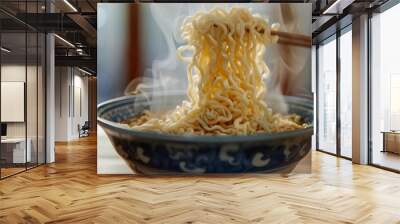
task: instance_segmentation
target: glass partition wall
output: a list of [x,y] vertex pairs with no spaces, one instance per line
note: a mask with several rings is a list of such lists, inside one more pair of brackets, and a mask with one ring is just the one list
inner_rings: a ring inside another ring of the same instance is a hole
[[352,43],[351,24],[336,34],[328,38],[317,45],[317,86],[317,150],[349,159],[352,157],[352,148],[351,144],[352,140],[352,68]]
[[[0,11],[0,19],[4,20],[13,21],[13,30],[4,23],[0,23],[0,45],[1,49],[0,64],[1,68],[0,79],[1,84],[0,87],[1,92],[0,103],[1,138],[0,151],[0,178],[3,179],[39,165],[45,163],[45,72],[45,35],[31,27],[23,23],[16,21],[12,17]],[[33,12],[36,8],[31,4],[40,4],[36,2],[30,3],[29,7],[22,1],[18,3],[22,10],[25,6],[26,12]]]
[[30,147],[30,143],[27,144],[27,133],[25,101],[26,87],[26,79],[27,75],[26,70],[26,32],[20,32],[8,33],[2,32],[1,37],[2,56],[1,57],[1,87],[1,104],[0,108],[1,112],[1,142],[0,146],[1,152],[1,178],[26,170],[26,164],[30,162],[31,151],[26,149]]
[[400,3],[385,11],[373,15],[371,19],[371,63],[370,86],[370,109],[369,113],[371,125],[370,126],[370,163],[374,165],[400,172],[400,72],[400,66],[398,52],[400,52],[400,43],[399,45],[400,34],[396,28],[400,19]]
[[[400,173],[400,101],[398,97],[400,93],[400,64],[398,60],[398,52],[400,52],[400,33],[395,28],[400,20],[400,5],[394,1],[389,1],[373,11],[369,19],[369,30],[368,34],[369,44],[369,59],[368,63],[369,69],[368,103],[369,125],[368,129],[369,164]],[[331,37],[317,45],[317,87],[317,109],[317,150],[326,152],[350,159],[352,155],[352,49],[352,35],[351,25],[336,33],[336,37]],[[332,73],[332,77],[326,77],[328,73]]]

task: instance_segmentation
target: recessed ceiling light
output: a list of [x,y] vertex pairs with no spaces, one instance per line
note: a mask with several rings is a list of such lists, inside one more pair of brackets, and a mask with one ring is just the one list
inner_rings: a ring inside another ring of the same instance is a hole
[[354,2],[356,0],[335,0],[327,9],[326,8],[322,14],[342,14],[344,9],[346,8]]
[[92,73],[89,72],[85,70],[78,67],[78,71],[79,70],[84,73],[90,76],[92,76]]
[[9,53],[11,52],[12,51],[4,47],[1,47],[1,51],[8,53]]
[[78,12],[78,11],[68,0],[64,0],[64,3],[68,5],[74,12]]
[[65,39],[60,36],[56,34],[53,35],[63,42],[69,46],[73,48],[75,48],[75,45]]

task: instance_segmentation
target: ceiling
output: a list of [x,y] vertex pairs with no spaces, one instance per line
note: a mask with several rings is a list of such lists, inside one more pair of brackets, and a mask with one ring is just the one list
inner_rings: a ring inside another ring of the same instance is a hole
[[[2,32],[7,33],[4,37],[11,47],[22,50],[25,49],[17,46],[25,46],[21,39],[22,34],[17,34],[27,28],[31,31],[46,32],[54,32],[62,38],[56,38],[56,64],[60,65],[81,66],[96,72],[96,40],[97,14],[96,9],[97,3],[104,2],[134,2],[136,1],[106,0],[47,0],[47,8],[46,5],[46,0],[1,0],[0,5],[0,19]],[[302,1],[296,0],[283,1],[271,0],[267,2],[312,3],[313,15],[313,37],[321,36],[339,20],[347,16],[353,16],[368,9],[376,7],[384,3],[387,0],[306,0]],[[166,0],[160,0],[154,2],[171,2]],[[70,44],[67,43],[61,39],[67,40]],[[153,2],[144,0],[143,2]],[[28,53],[32,50],[28,48]],[[52,13],[48,13],[51,9]]]

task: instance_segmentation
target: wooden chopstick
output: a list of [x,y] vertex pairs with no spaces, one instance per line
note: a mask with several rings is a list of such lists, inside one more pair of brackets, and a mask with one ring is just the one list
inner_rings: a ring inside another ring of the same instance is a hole
[[277,35],[279,37],[278,42],[280,44],[291,45],[303,47],[311,47],[312,45],[312,38],[309,36],[304,35],[300,34],[284,32],[280,31],[271,31],[272,36],[273,35]]
[[312,44],[310,43],[312,42],[307,42],[299,40],[290,39],[284,38],[279,38],[278,40],[278,44],[289,45],[297,46],[302,47],[310,48]]

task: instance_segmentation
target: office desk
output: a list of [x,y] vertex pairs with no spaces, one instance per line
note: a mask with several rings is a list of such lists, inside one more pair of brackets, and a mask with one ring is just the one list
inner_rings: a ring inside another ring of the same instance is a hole
[[[20,163],[31,162],[31,145],[32,143],[30,138],[27,138],[27,143],[26,152],[25,149],[25,138],[4,138],[6,139],[1,139],[1,145],[2,155],[3,159],[10,163]],[[7,155],[12,154],[12,161],[10,156]],[[9,157],[10,158],[5,158],[6,155],[7,157]]]

